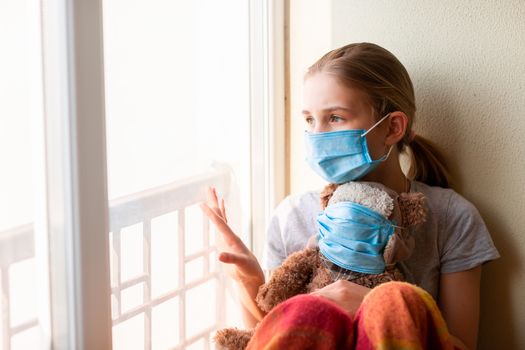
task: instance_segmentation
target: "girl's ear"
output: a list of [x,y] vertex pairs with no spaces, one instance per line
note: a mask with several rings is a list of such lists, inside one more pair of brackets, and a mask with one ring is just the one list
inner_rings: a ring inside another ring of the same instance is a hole
[[389,128],[386,140],[385,141],[388,146],[396,144],[404,137],[406,130],[408,126],[408,118],[404,112],[398,111],[390,113],[389,122]]
[[398,198],[399,207],[401,212],[402,222],[402,227],[408,227],[418,225],[426,220],[427,210],[426,203],[426,199],[422,193],[401,193]]
[[334,192],[337,188],[339,185],[330,183],[332,184],[330,184],[326,185],[320,194],[320,200],[321,210],[324,210],[328,204],[328,203]]

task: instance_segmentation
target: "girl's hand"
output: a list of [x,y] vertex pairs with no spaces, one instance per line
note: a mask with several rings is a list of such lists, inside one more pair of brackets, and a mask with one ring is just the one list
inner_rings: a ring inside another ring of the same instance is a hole
[[351,314],[354,315],[361,304],[363,299],[370,289],[345,280],[339,280],[331,284],[315,291],[309,294],[324,297],[334,302]]
[[231,229],[228,225],[223,198],[219,201],[215,189],[210,187],[207,191],[207,202],[200,205],[201,209],[214,225],[220,234],[217,238],[218,256],[220,261],[227,264],[227,272],[232,278],[248,288],[257,288],[264,283],[264,274],[256,258],[250,250],[246,247],[242,241]]

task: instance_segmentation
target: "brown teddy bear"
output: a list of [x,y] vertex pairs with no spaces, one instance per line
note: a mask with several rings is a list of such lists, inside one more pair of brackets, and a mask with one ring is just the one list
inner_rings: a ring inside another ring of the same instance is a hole
[[[424,221],[426,216],[425,198],[422,193],[403,193],[399,194],[379,183],[365,182],[349,182],[341,185],[330,184],[325,187],[320,196],[321,207],[322,211],[341,202],[351,202],[367,208],[377,213],[395,224],[395,228],[383,249],[384,271],[373,274],[350,270],[340,266],[322,254],[317,244],[320,235],[312,237],[304,250],[292,254],[273,272],[269,281],[260,287],[256,300],[259,306],[263,311],[268,312],[280,303],[287,299],[299,294],[309,293],[317,289],[322,288],[340,279],[344,279],[371,288],[388,281],[397,280],[404,280],[404,276],[396,265],[397,262],[405,260],[410,256],[414,248],[414,240],[409,231],[410,228]],[[233,350],[245,348],[255,330],[242,330],[234,328],[228,328],[218,331],[215,337],[215,341],[220,347]]]

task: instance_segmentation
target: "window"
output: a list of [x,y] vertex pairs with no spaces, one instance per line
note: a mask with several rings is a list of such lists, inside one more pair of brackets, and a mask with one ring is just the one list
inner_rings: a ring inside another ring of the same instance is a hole
[[[230,291],[217,263],[213,230],[195,205],[203,199],[205,186],[214,185],[227,200],[232,226],[256,251],[260,249],[266,218],[282,187],[282,79],[282,50],[275,50],[281,43],[282,10],[272,1],[133,1],[95,1],[59,0],[51,2],[0,0],[0,42],[9,54],[0,56],[1,80],[0,84],[1,160],[12,171],[0,174],[0,271],[2,292],[9,297],[2,307],[2,341],[3,349],[28,348],[133,348],[210,348],[210,332],[234,321],[226,319]],[[199,314],[198,323],[191,316]]]
[[[36,348],[49,337],[49,331],[46,325],[48,320],[49,302],[46,294],[47,286],[47,249],[44,243],[47,232],[44,220],[45,206],[43,155],[43,117],[39,5],[36,1],[0,1],[0,44],[2,51],[0,58],[0,140],[0,160],[3,168],[0,174],[0,287],[2,298],[0,306],[0,348],[5,350]],[[35,249],[35,242],[41,243]]]
[[[111,228],[113,344],[116,349],[133,347],[136,343],[161,348],[209,345],[210,332],[224,323],[223,314],[233,315],[238,307],[224,311],[221,292],[225,282],[216,271],[214,234],[196,206],[203,198],[205,185],[217,181],[219,194],[225,195],[232,226],[250,244],[254,217],[264,228],[269,188],[268,113],[268,5],[240,0],[224,2],[206,0],[181,2],[145,1],[132,2],[104,1],[104,48],[108,161],[108,184]],[[140,207],[142,212],[130,211],[130,207]]]

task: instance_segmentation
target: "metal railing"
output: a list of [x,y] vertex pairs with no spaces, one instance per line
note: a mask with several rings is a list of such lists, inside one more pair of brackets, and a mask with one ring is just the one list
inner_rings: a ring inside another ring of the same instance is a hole
[[15,264],[34,257],[34,249],[33,228],[32,224],[28,224],[11,229],[0,233],[0,263],[1,285],[1,291],[2,301],[1,305],[2,311],[2,349],[7,350],[11,348],[11,339],[23,332],[34,327],[38,326],[38,318],[33,318],[16,325],[11,325],[11,319],[10,290],[10,267]]
[[[185,239],[187,230],[185,210],[190,207],[205,200],[205,190],[207,186],[213,186],[225,196],[229,196],[230,180],[230,172],[226,169],[217,169],[208,174],[195,177],[187,181],[183,181],[160,187],[116,200],[110,203],[110,229],[112,233],[111,241],[113,249],[112,278],[112,293],[114,306],[113,327],[140,314],[144,314],[144,349],[151,349],[152,321],[152,312],[153,308],[171,299],[178,297],[179,305],[178,333],[180,340],[176,348],[181,349],[201,339],[205,339],[205,344],[209,344],[208,340],[212,331],[224,324],[224,311],[220,308],[224,307],[224,283],[218,270],[210,271],[210,254],[214,253],[216,248],[210,244],[209,225],[208,219],[202,216],[203,245],[200,250],[188,255],[185,251]],[[152,298],[151,241],[151,223],[154,218],[170,213],[176,213],[177,219],[177,254],[179,258],[178,271],[178,287]],[[210,311],[216,314],[216,323],[189,337],[187,335],[186,329],[187,321],[186,298],[187,292],[211,280],[216,280],[216,310]],[[121,248],[122,228],[142,223],[143,249],[143,270],[141,275],[121,282]],[[123,290],[143,284],[143,303],[123,313],[121,306]],[[200,258],[204,259],[202,277],[189,283],[186,273],[186,265]]]
[[[179,341],[173,349],[183,349],[201,340],[209,350],[211,332],[225,324],[225,283],[215,258],[210,257],[217,252],[210,240],[210,227],[208,219],[201,213],[202,247],[188,254],[185,249],[186,245],[185,239],[188,229],[186,213],[189,208],[205,200],[207,186],[214,186],[223,197],[229,197],[231,176],[230,170],[218,167],[205,174],[117,199],[110,202],[111,287],[113,316],[112,323],[114,328],[139,315],[143,315],[143,329],[144,349],[152,349],[152,312],[155,307],[174,299],[178,299],[178,329],[174,329],[178,334]],[[0,233],[0,269],[2,281],[2,320],[3,349],[9,350],[12,337],[30,328],[38,326],[38,319],[31,319],[14,327],[10,325],[9,267],[13,264],[34,257],[34,241],[32,224]],[[173,214],[177,219],[176,235],[177,239],[174,249],[178,258],[177,271],[178,278],[176,286],[156,296],[152,295],[152,220],[167,214]],[[210,282],[214,282],[215,294],[215,310],[207,310],[215,315],[215,323],[206,325],[196,333],[187,334],[188,316],[186,299],[189,291]],[[122,275],[122,250],[127,228],[138,224],[142,226],[142,272],[125,280]],[[135,287],[142,287],[142,304],[126,309],[122,307],[123,293]],[[186,271],[187,265],[200,259],[202,263],[202,275],[196,279],[187,278]]]

